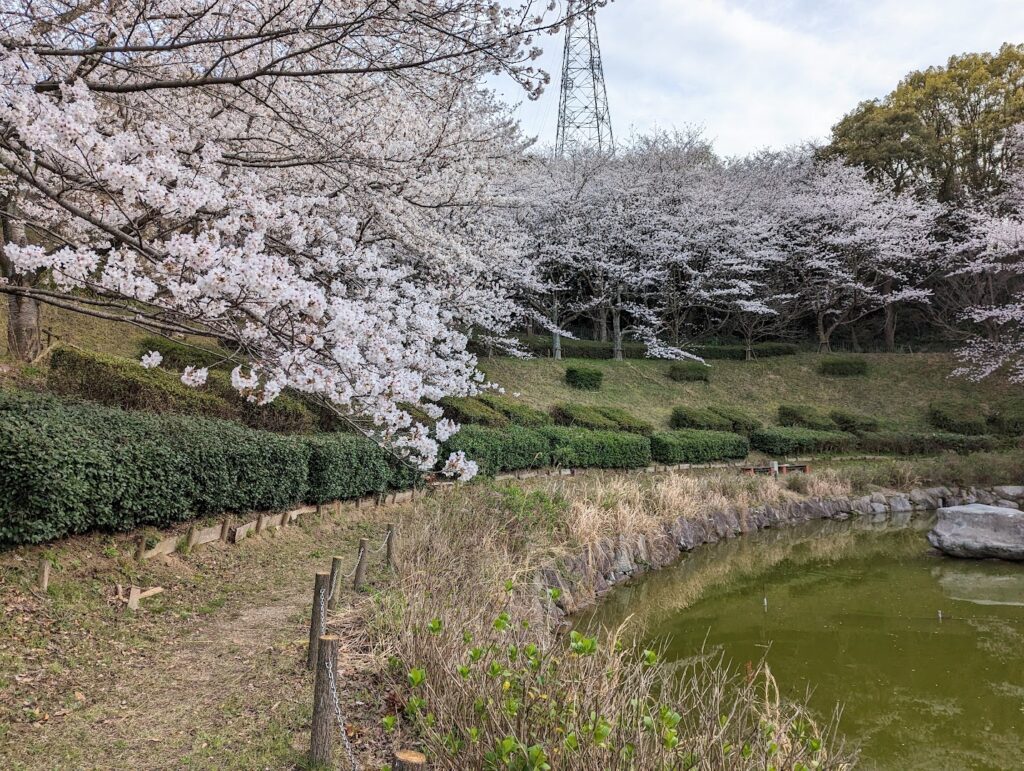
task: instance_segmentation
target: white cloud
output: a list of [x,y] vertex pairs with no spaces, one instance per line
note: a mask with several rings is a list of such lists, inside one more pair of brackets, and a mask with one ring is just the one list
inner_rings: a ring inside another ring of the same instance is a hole
[[[967,51],[995,51],[1014,31],[1024,37],[1024,3],[1015,0],[694,0],[617,0],[599,12],[598,22],[612,120],[617,136],[651,128],[701,124],[723,154],[739,154],[765,146],[781,146],[827,136],[832,125],[861,100],[885,95],[909,70],[944,64],[950,55]],[[547,38],[542,65],[552,73],[553,82],[539,102],[522,104],[519,114],[525,130],[547,144],[553,140],[557,118],[561,38]],[[510,100],[520,100],[517,88],[501,87]]]

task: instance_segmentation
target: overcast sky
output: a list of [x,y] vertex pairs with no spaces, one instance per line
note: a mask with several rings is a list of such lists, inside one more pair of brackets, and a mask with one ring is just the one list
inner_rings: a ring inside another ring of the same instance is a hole
[[[1003,42],[1024,42],[1024,0],[616,0],[597,14],[612,123],[617,137],[654,128],[699,124],[723,155],[740,154],[767,146],[780,147],[804,140],[826,138],[832,125],[861,100],[886,95],[908,71],[946,62],[951,53],[997,50]],[[523,101],[519,87],[499,86],[508,102],[523,102],[517,111],[525,132],[552,145],[557,120],[561,47],[561,36],[544,38],[542,66],[552,74],[553,82],[537,103]]]

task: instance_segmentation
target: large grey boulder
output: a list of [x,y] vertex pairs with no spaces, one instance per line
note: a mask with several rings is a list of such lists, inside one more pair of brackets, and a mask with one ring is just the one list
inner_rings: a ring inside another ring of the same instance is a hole
[[970,504],[939,509],[937,523],[927,536],[929,541],[934,547],[951,556],[967,558],[996,558],[1008,560],[1024,561],[1024,512],[1015,509],[979,504]]

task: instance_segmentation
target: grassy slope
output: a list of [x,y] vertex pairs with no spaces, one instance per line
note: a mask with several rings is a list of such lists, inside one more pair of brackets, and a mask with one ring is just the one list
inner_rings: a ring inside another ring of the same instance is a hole
[[[909,428],[925,426],[925,412],[930,401],[946,398],[968,398],[986,405],[1023,393],[1020,388],[995,379],[978,384],[948,377],[956,363],[949,354],[866,354],[872,368],[867,377],[829,378],[817,374],[818,354],[805,354],[746,362],[718,361],[711,363],[710,383],[676,383],[667,378],[668,362],[638,360],[625,362],[537,359],[526,361],[494,358],[481,363],[490,379],[506,387],[508,393],[521,392],[524,403],[545,409],[558,402],[571,401],[600,406],[619,406],[664,428],[674,405],[714,406],[739,406],[768,422],[774,422],[779,403],[805,404],[852,409],[887,419]],[[574,364],[599,367],[606,372],[602,390],[594,392],[573,390],[564,383],[565,368]]]

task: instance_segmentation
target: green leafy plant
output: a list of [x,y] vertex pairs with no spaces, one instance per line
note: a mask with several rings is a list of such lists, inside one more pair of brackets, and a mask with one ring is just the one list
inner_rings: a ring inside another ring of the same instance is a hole
[[778,420],[781,426],[798,426],[821,431],[838,431],[838,426],[829,414],[818,408],[804,405],[789,405],[783,404],[778,407]]
[[565,374],[565,382],[571,387],[582,390],[599,390],[602,384],[604,374],[602,370],[596,368],[578,366],[580,367],[567,367]]
[[550,441],[552,463],[566,467],[636,468],[648,466],[651,461],[651,439],[641,435],[614,431],[592,431],[584,429],[564,427],[550,427],[538,430]]
[[656,433],[651,438],[652,456],[657,462],[670,464],[681,463],[703,463],[731,459],[743,459],[749,454],[750,444],[746,437],[734,433],[688,429]]
[[773,456],[784,456],[810,452],[819,452],[828,453],[849,451],[857,446],[857,437],[852,434],[836,431],[822,431],[799,427],[768,427],[756,431],[751,434],[750,440],[752,448]]
[[510,424],[509,418],[501,412],[493,408],[480,399],[472,397],[447,397],[440,400],[439,404],[444,411],[445,416],[461,424],[474,424],[494,428],[506,427]]
[[736,433],[748,434],[762,427],[762,422],[745,411],[741,409],[733,407],[724,407],[718,406],[709,408],[714,413],[728,421],[731,425],[731,430]]
[[484,394],[478,397],[481,402],[504,415],[514,424],[525,427],[538,427],[552,424],[552,417],[545,412],[505,397],[493,394]]
[[703,407],[678,406],[673,408],[670,419],[670,426],[677,429],[689,428],[722,431],[730,431],[733,425],[732,421],[719,413]]
[[868,374],[869,367],[866,359],[856,356],[830,356],[825,358],[820,362],[818,370],[821,375],[832,377],[864,376]]
[[858,433],[878,431],[881,426],[881,421],[874,417],[851,411],[839,409],[834,409],[829,413],[829,417],[840,430],[853,433]]
[[678,361],[673,363],[669,366],[668,373],[668,377],[672,380],[678,382],[709,382],[710,367],[703,363],[691,361]]
[[965,401],[949,401],[947,402],[934,402],[929,405],[927,416],[930,424],[939,430],[957,434],[972,435],[978,435],[985,434],[988,429],[988,423],[984,414],[979,406]]

